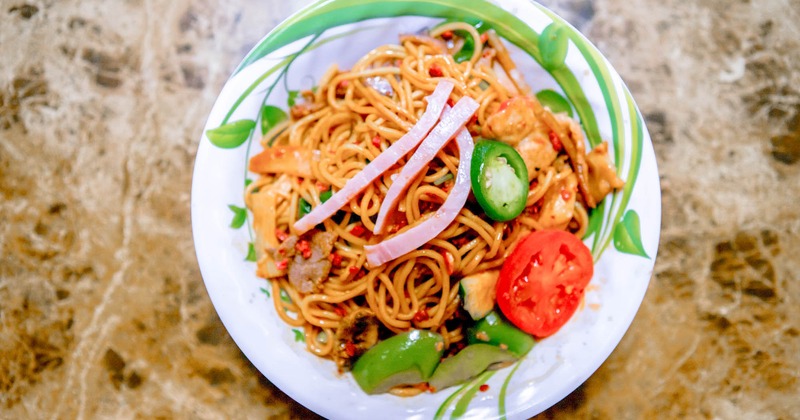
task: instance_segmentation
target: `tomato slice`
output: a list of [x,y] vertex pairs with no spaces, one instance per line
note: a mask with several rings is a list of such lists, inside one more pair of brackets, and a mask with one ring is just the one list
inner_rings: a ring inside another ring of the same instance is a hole
[[519,328],[537,337],[546,337],[558,331],[575,312],[581,301],[585,290],[593,275],[593,263],[590,251],[576,236],[568,232],[555,230],[535,231],[522,240],[508,257],[503,266],[496,287],[498,305],[505,316]]

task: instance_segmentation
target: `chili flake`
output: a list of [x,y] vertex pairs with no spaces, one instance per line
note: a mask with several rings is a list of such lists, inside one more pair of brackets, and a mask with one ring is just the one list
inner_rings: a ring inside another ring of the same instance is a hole
[[549,138],[553,147],[556,152],[560,152],[563,148],[563,145],[560,140],[558,136],[554,131],[550,131],[549,134]]
[[329,255],[329,258],[333,267],[340,267],[343,259],[342,255],[341,255],[337,253],[333,253]]
[[286,270],[288,267],[288,259],[284,259],[282,260],[277,262],[276,264],[276,268],[279,270]]
[[446,251],[442,251],[441,253],[444,258],[445,265],[448,275],[452,275],[454,271],[454,257],[450,252]]
[[443,76],[443,73],[441,69],[435,64],[433,64],[429,69],[429,75],[432,77],[439,77]]
[[357,237],[361,237],[367,232],[363,225],[355,225],[350,231],[351,234]]
[[307,259],[311,257],[312,251],[310,247],[310,244],[308,240],[302,239],[304,240],[300,240],[296,243],[295,248],[303,257],[303,258]]
[[349,357],[354,357],[356,353],[356,348],[354,344],[350,341],[346,341],[345,344],[345,351]]
[[429,314],[428,314],[426,309],[422,308],[416,312],[413,318],[414,322],[418,322],[417,323],[425,321],[429,319],[430,319]]

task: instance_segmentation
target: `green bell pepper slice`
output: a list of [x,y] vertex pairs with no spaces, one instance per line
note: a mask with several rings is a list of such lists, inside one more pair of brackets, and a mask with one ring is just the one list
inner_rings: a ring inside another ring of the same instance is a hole
[[502,142],[484,139],[477,142],[474,149],[470,171],[472,190],[475,197],[487,216],[496,221],[506,221],[515,218],[524,210],[527,199],[529,185],[527,168],[523,159],[514,148]]
[[510,352],[499,347],[489,344],[478,343],[467,346],[453,356],[446,359],[440,363],[429,380],[429,384],[433,392],[468,381],[470,379],[479,375],[485,371],[502,367],[519,359]]
[[521,357],[528,353],[536,342],[531,335],[520,330],[504,319],[497,311],[492,311],[468,330],[468,344],[485,343],[497,346],[508,351],[515,356]]
[[408,332],[402,333],[380,342],[365,353],[354,363],[352,370],[353,377],[362,389],[369,394],[375,394],[384,393],[394,386],[421,383],[428,380],[438,365],[444,351],[444,341],[442,335],[424,330],[413,330]]

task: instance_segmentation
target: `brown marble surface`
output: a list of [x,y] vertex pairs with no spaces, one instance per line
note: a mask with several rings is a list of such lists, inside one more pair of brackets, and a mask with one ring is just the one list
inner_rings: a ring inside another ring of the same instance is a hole
[[[313,416],[262,377],[235,346],[218,319],[203,286],[193,249],[189,213],[189,194],[194,155],[205,119],[224,81],[243,55],[265,33],[304,1],[0,0],[0,418],[304,418]],[[796,0],[637,0],[551,0],[546,2],[587,34],[609,58],[633,92],[652,134],[663,188],[663,219],[660,249],[649,291],[631,329],[609,359],[586,383],[541,417],[648,418],[793,418],[800,413],[800,91],[800,3]]]

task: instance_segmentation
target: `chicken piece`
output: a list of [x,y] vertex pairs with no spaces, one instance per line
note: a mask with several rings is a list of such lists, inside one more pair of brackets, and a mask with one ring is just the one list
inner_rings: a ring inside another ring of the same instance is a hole
[[624,181],[619,178],[616,173],[616,168],[609,158],[608,153],[608,142],[603,142],[587,154],[586,159],[588,167],[588,178],[589,190],[596,202],[600,202],[605,196],[613,190],[624,186]]
[[502,141],[512,146],[516,146],[525,137],[540,126],[540,124],[532,107],[530,98],[522,96],[516,96],[502,103],[496,112],[487,118],[486,123],[482,131],[482,136]]
[[537,100],[537,115],[542,116],[545,121],[553,131],[555,136],[562,144],[570,160],[572,168],[577,176],[577,182],[585,203],[590,208],[595,208],[596,202],[589,192],[585,147],[585,140],[580,125],[565,114],[551,114],[543,109]]
[[529,182],[536,178],[541,171],[550,167],[558,156],[558,152],[554,149],[550,140],[547,136],[535,131],[524,138],[515,148],[522,158],[525,163],[528,174]]
[[313,176],[311,165],[313,157],[313,153],[311,150],[296,146],[273,146],[265,149],[260,153],[252,157],[249,164],[249,170],[256,173],[264,174],[268,173],[279,174],[286,174],[298,176],[304,178],[312,178]]
[[349,370],[355,360],[378,342],[379,324],[378,319],[372,311],[366,308],[362,308],[350,313],[341,320],[335,334],[334,349],[334,359],[340,371]]
[[331,268],[332,264],[328,257],[331,253],[336,237],[335,233],[313,231],[300,237],[293,235],[289,236],[273,253],[273,258],[277,261],[287,261],[288,281],[301,293],[306,294],[318,292],[327,278]]
[[548,189],[543,198],[543,203],[540,212],[539,222],[543,228],[565,229],[573,217],[578,191],[578,180],[576,174],[572,173],[556,183]]

